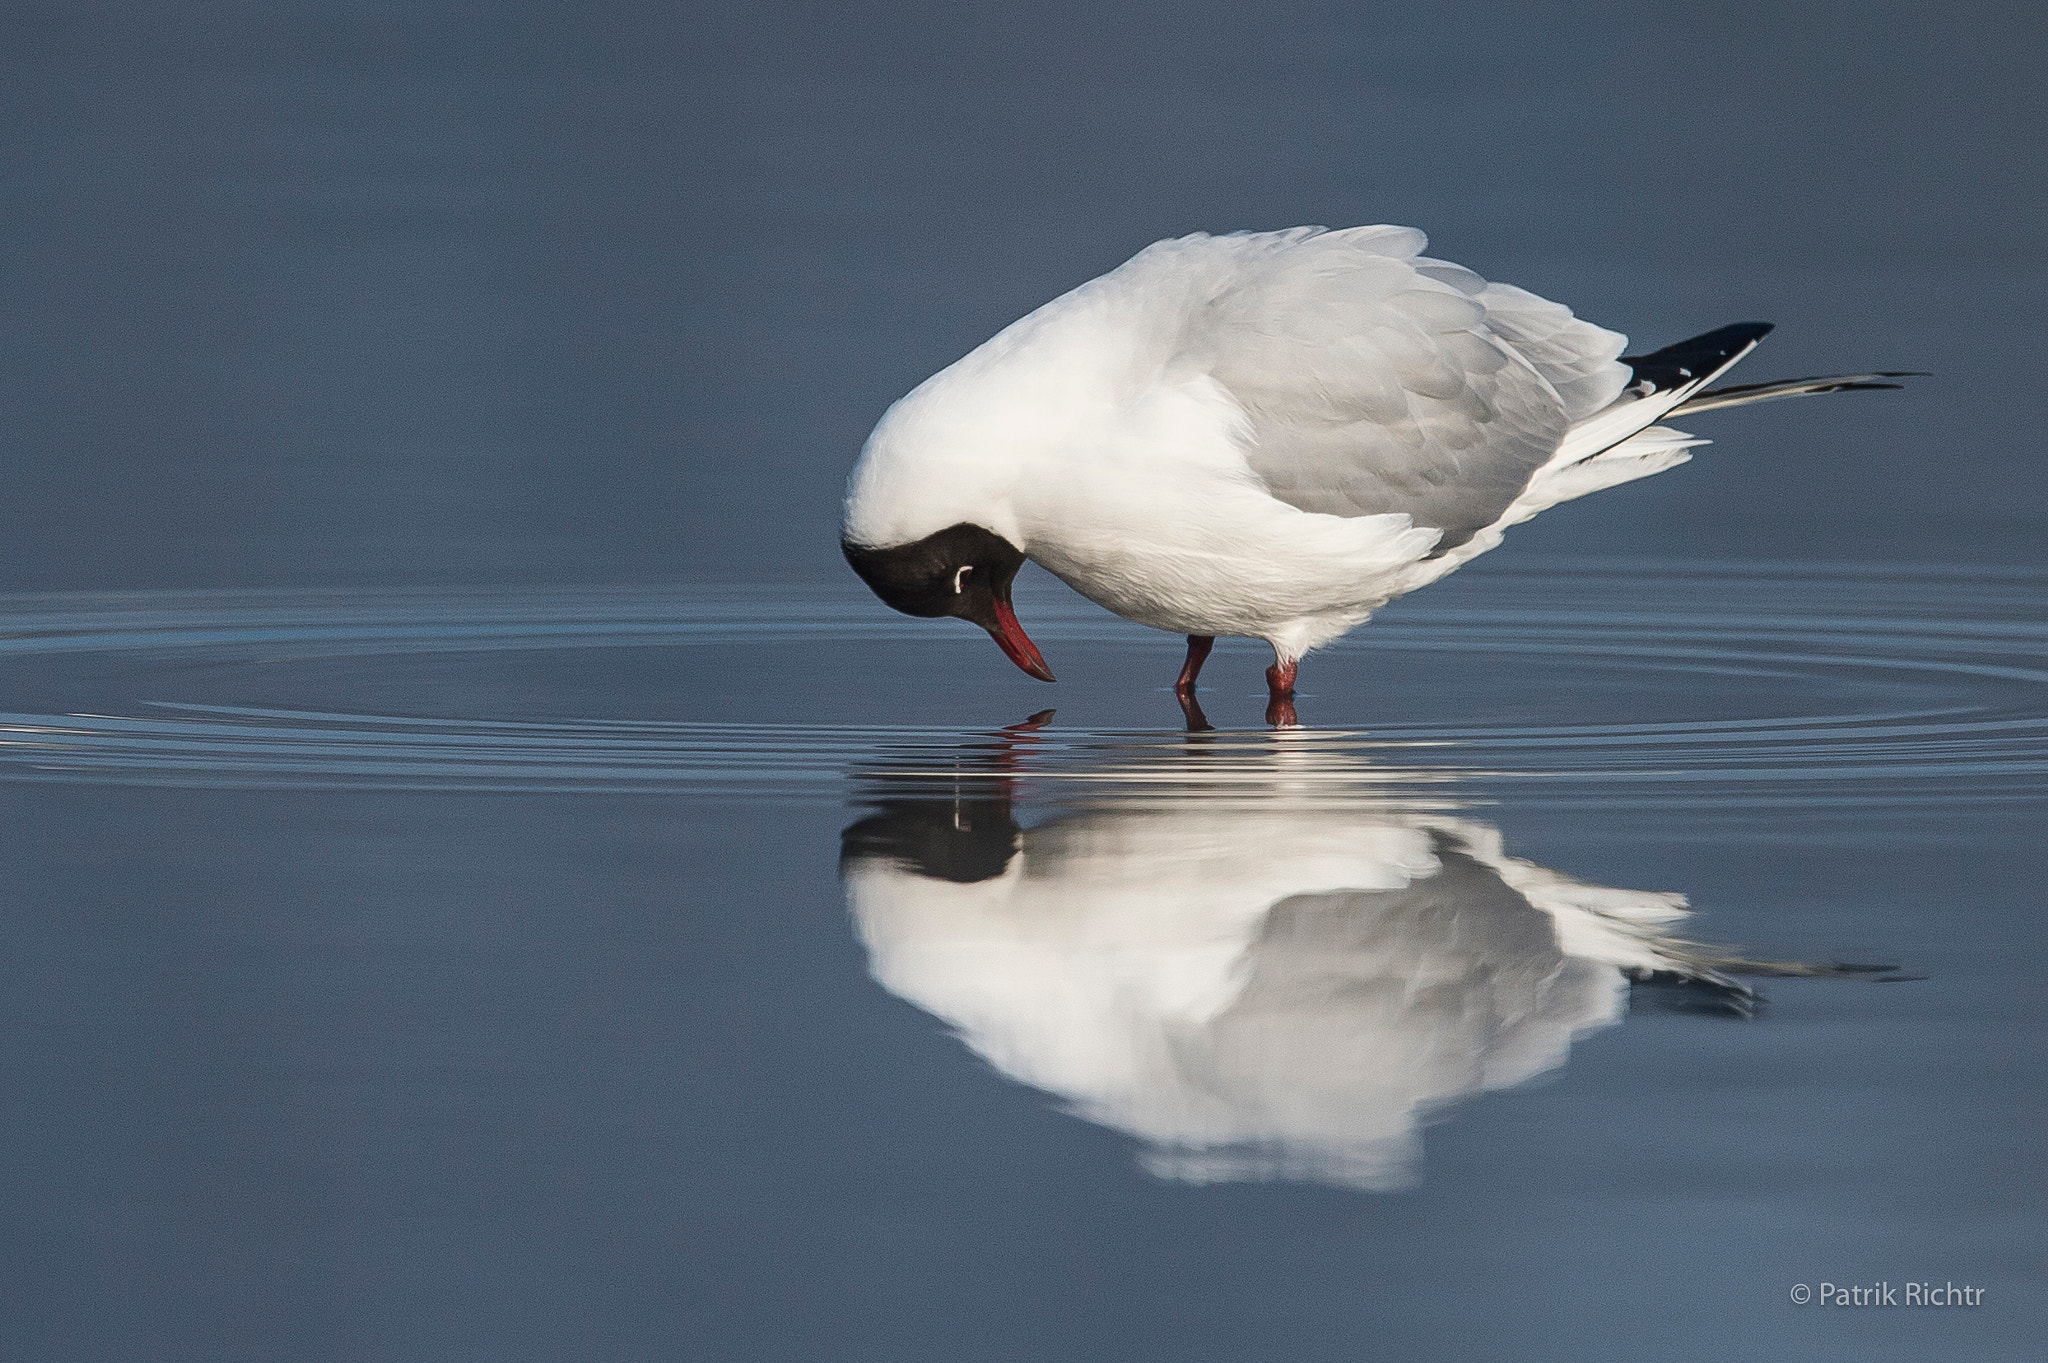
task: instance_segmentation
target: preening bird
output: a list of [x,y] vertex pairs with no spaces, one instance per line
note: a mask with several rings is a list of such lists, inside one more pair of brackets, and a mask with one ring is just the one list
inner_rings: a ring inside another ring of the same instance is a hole
[[[1672,935],[1690,914],[1683,895],[1596,885],[1508,854],[1498,828],[1387,796],[1387,770],[1369,757],[1283,732],[1264,745],[1108,743],[1052,769],[1031,761],[1044,714],[945,751],[924,743],[871,765],[856,787],[867,812],[841,832],[841,872],[850,911],[878,983],[947,1023],[961,1041],[1002,1073],[1055,1095],[1074,1113],[1140,1138],[1153,1173],[1197,1181],[1279,1177],[1383,1189],[1413,1181],[1422,1121],[1462,1097],[1509,1086],[1564,1064],[1575,1039],[1643,1005],[1747,1018],[1758,1000],[1738,975],[1895,980],[1891,967],[1751,960]],[[1025,787],[1059,788],[1071,805],[1018,803]],[[1054,769],[1067,781],[1020,780]]]
[[1256,637],[1271,644],[1269,723],[1292,724],[1298,660],[1367,620],[1375,610],[1498,545],[1505,530],[1550,506],[1674,467],[1702,442],[1660,421],[1778,397],[1894,386],[1895,372],[1708,387],[1772,329],[1768,323],[1736,323],[1643,356],[1623,356],[1628,340],[1531,293],[1423,255],[1427,238],[1414,228],[1371,226],[1332,231],[1316,227],[1163,241],[1022,318],[891,406],[869,438],[848,482],[841,546],[851,566],[887,605],[914,616],[963,618],[984,627],[1017,667],[1048,682],[1055,677],[1012,611],[1011,583],[1028,557],[1089,599],[1135,622],[1188,636],[1186,660],[1174,689],[1196,723],[1195,681],[1216,636]]
[[1425,1118],[1464,1096],[1513,1085],[1563,1064],[1576,1037],[1622,1021],[1635,980],[1660,980],[1698,994],[1703,1010],[1744,1017],[1754,997],[1667,930],[1687,915],[1681,896],[1594,886],[1505,854],[1499,832],[1484,824],[1355,801],[1236,809],[1201,792],[1141,808],[1077,811],[1021,831],[998,803],[899,802],[845,830],[842,868],[850,910],[879,983],[948,1023],[963,1042],[1004,1074],[1058,1096],[1076,1114],[1140,1138],[1150,1172],[1198,1182],[1281,1177],[1380,1190],[1415,1181]]

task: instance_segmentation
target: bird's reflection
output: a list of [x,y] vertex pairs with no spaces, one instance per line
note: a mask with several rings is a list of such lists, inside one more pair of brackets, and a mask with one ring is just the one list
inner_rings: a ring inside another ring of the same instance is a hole
[[[1498,830],[1468,818],[1366,798],[1290,797],[1281,770],[1265,798],[1219,800],[1205,788],[1147,783],[1138,799],[1099,798],[1023,827],[1011,779],[1018,757],[1006,741],[983,751],[989,779],[941,791],[911,772],[873,776],[865,793],[873,811],[844,830],[842,870],[849,906],[878,982],[949,1024],[965,1044],[1005,1074],[1059,1097],[1078,1115],[1139,1138],[1152,1173],[1193,1182],[1283,1177],[1383,1190],[1413,1181],[1424,1118],[1461,1097],[1513,1085],[1564,1064],[1574,1038],[1622,1018],[1634,985],[1649,985],[1685,1006],[1746,1016],[1752,995],[1723,972],[1732,965],[1668,934],[1687,911],[1681,895],[1594,886],[1505,853]],[[1244,753],[1247,781],[1287,755]]]

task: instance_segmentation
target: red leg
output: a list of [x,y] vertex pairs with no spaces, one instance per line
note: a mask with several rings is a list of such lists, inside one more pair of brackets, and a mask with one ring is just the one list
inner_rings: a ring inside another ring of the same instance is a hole
[[1213,730],[1195,697],[1198,675],[1215,642],[1214,636],[1188,636],[1186,659],[1174,687],[1174,693],[1181,706],[1189,733]]
[[1194,680],[1202,674],[1202,663],[1208,662],[1208,651],[1217,647],[1217,637],[1212,634],[1188,634],[1188,660],[1180,666],[1180,675],[1174,684],[1174,700],[1180,701],[1180,713],[1188,722],[1188,733],[1208,733],[1214,726],[1202,712],[1202,705],[1194,696]]
[[1190,700],[1196,691],[1197,679],[1201,670],[1215,643],[1214,636],[1188,636],[1186,658],[1174,688],[1175,695],[1183,700]]
[[1269,687],[1269,703],[1266,713],[1266,722],[1276,727],[1293,727],[1299,724],[1294,704],[1294,692],[1299,660],[1289,660],[1267,668],[1266,675]]

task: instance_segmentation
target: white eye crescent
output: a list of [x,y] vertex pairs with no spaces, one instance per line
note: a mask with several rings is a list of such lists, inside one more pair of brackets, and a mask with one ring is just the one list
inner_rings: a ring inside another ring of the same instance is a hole
[[955,594],[962,594],[964,579],[972,572],[972,568],[969,564],[958,569],[953,578],[953,590]]

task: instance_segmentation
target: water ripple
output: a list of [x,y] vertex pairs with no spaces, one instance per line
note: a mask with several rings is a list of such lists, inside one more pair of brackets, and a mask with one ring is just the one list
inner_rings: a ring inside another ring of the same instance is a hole
[[[836,792],[850,775],[886,773],[901,781],[1084,783],[1137,796],[1164,783],[1250,794],[1372,791],[1453,802],[1514,789],[1560,799],[1622,789],[1632,798],[1906,801],[2048,794],[2048,623],[2037,612],[2047,580],[2036,574],[1811,569],[1779,566],[1766,573],[1743,568],[1495,573],[1436,599],[1403,604],[1335,651],[1444,655],[1443,666],[1508,670],[1528,662],[1624,670],[1670,717],[1612,723],[1490,724],[1468,718],[1357,729],[1189,734],[1160,730],[1018,726],[1003,730],[682,719],[520,718],[349,713],[289,706],[289,675],[276,667],[408,654],[735,643],[772,649],[799,641],[929,638],[927,624],[882,615],[860,597],[765,588],[585,590],[517,593],[171,593],[0,598],[0,663],[15,673],[77,659],[127,668],[127,686],[158,693],[112,713],[0,713],[0,780],[484,790]],[[1080,603],[1038,602],[1035,631],[1048,639],[1109,648],[1130,642],[1133,629]],[[235,666],[247,705],[176,700],[177,670],[197,660]],[[1689,692],[1708,677],[1755,687],[1760,714],[1717,719],[1689,716]],[[1847,679],[1894,703],[1815,709]]]

